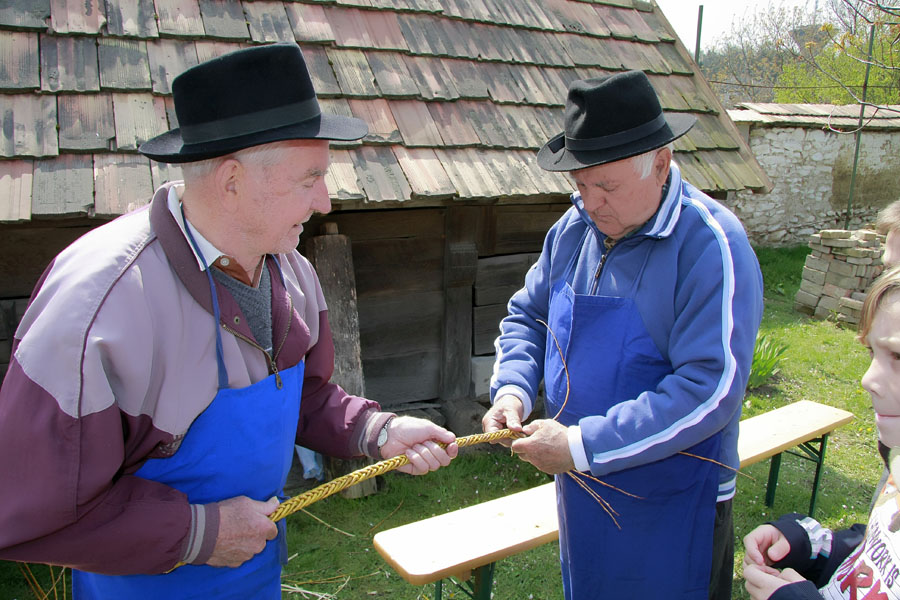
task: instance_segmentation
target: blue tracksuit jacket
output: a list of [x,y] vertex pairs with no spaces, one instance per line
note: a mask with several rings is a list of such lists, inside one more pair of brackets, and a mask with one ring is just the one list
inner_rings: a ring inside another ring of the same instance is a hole
[[[719,461],[736,469],[739,465],[737,450],[738,422],[763,308],[762,278],[758,262],[740,222],[730,211],[682,179],[679,168],[673,162],[667,191],[655,216],[608,251],[595,294],[614,297],[631,296],[660,354],[671,363],[672,371],[659,385],[618,404],[605,413],[580,419],[580,438],[592,473],[599,476],[664,458],[693,445],[719,431],[723,432]],[[492,400],[500,387],[521,397],[529,414],[543,374],[547,330],[537,319],[546,320],[552,285],[567,275],[575,294],[590,294],[606,238],[592,223],[577,192],[572,195],[573,206],[550,228],[540,257],[526,275],[525,286],[509,300],[509,315],[501,323],[491,389]],[[718,500],[730,499],[735,490],[735,472],[722,468]],[[617,360],[615,349],[596,360]],[[644,265],[640,281],[634,281]]]

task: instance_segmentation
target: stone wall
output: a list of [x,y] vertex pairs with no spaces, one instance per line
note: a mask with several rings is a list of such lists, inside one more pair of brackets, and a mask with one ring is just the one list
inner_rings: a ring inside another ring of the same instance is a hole
[[[810,127],[749,125],[740,124],[755,156],[774,184],[773,190],[767,194],[755,194],[749,191],[731,193],[725,202],[743,222],[753,245],[775,247],[805,244],[810,235],[824,229],[844,228],[855,147],[855,136]],[[900,197],[896,182],[900,166],[900,132],[888,130],[866,130],[862,136],[851,220],[848,228],[852,230],[872,226],[879,210]]]
[[882,271],[883,236],[869,230],[850,231],[846,230],[824,230],[809,237],[809,246],[812,250],[806,259],[800,287],[795,297],[795,310],[823,319],[832,318],[839,322],[854,326],[858,324],[860,312],[866,291],[872,282]]

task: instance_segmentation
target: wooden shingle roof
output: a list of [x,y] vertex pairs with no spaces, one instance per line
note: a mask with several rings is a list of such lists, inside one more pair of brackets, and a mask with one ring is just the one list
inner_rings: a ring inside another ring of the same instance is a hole
[[541,202],[566,196],[572,188],[564,176],[540,170],[533,159],[542,143],[562,130],[565,95],[570,81],[627,69],[647,71],[666,111],[694,113],[700,119],[694,129],[676,143],[677,157],[688,179],[705,190],[766,189],[770,183],[656,4],[640,0],[10,0],[0,5],[0,100],[3,106],[0,140],[0,222],[20,222],[43,216],[112,216],[144,203],[155,185],[180,176],[179,167],[156,164],[135,152],[142,141],[177,126],[171,95],[171,79],[190,66],[244,46],[294,40],[303,48],[324,111],[365,118],[372,132],[359,143],[334,143],[327,183],[336,209],[443,205],[454,201]]
[[[860,105],[800,104],[755,103],[741,103],[738,109],[727,111],[735,122],[774,127],[793,126],[811,128],[831,128],[841,131],[854,131],[859,127]],[[870,106],[863,107],[863,129],[895,130],[900,128],[900,105],[891,105],[882,107]]]

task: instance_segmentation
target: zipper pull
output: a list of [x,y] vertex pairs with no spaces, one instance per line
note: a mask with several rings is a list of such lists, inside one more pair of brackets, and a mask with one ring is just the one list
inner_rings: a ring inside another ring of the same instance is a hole
[[283,386],[283,382],[275,362],[273,358],[269,357],[271,367],[276,379],[276,385],[277,389],[281,390]]

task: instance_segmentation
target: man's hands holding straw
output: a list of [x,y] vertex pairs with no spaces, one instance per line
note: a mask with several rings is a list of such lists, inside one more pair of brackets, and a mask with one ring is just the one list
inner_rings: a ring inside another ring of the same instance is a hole
[[455,435],[449,431],[432,423],[428,420],[410,417],[396,417],[390,421],[388,428],[388,440],[381,449],[381,458],[390,458],[404,453],[411,463],[399,468],[399,471],[417,475],[422,475],[447,465],[459,454]]
[[530,463],[543,472],[550,474],[564,473],[575,468],[569,448],[567,427],[554,420],[544,419],[534,421],[523,427],[522,422],[524,407],[520,399],[508,394],[496,399],[493,405],[483,418],[482,423],[484,432],[488,433],[505,428],[522,433],[527,436],[516,440],[503,439],[497,442],[507,446],[523,460]]

